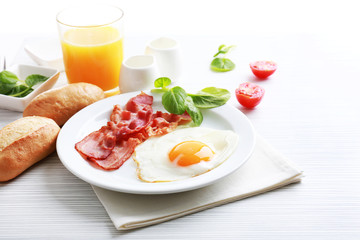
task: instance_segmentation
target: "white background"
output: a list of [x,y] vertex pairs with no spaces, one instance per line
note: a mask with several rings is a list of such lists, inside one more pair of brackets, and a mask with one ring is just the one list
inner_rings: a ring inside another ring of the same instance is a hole
[[[141,0],[116,1],[103,1],[120,7],[125,11],[126,42],[125,53],[129,55],[142,51],[145,42],[151,38],[165,35],[177,37],[183,44],[188,75],[187,83],[200,79],[204,85],[212,84],[233,89],[242,81],[254,81],[266,88],[266,94],[260,105],[254,110],[242,109],[232,97],[231,102],[248,116],[258,132],[274,146],[304,170],[306,176],[303,182],[264,194],[147,228],[121,233],[115,230],[105,211],[88,184],[76,178],[63,167],[54,153],[47,160],[33,167],[19,178],[6,184],[0,184],[0,238],[61,239],[218,239],[337,239],[360,239],[360,91],[360,17],[358,4],[356,0],[328,1],[305,0],[296,1],[172,0]],[[9,62],[19,60],[17,54],[25,39],[36,36],[57,35],[55,16],[58,11],[72,4],[85,4],[89,1],[0,0],[0,55],[6,55]],[[224,43],[237,45],[236,51],[231,55],[237,66],[234,71],[224,74],[215,74],[208,70],[208,62],[218,45]],[[260,82],[253,78],[247,64],[264,57],[278,61],[279,69],[270,79]],[[0,109],[0,128],[19,117],[22,114]]]
[[[360,52],[359,42],[360,36],[358,25],[360,21],[359,8],[356,0],[328,0],[309,0],[295,1],[275,0],[271,1],[263,0],[244,1],[226,0],[217,1],[213,0],[183,0],[179,1],[173,0],[106,0],[101,2],[118,6],[125,11],[125,27],[127,36],[146,35],[193,35],[197,36],[208,35],[277,34],[281,33],[292,34],[315,34],[328,39],[324,44],[338,47],[346,44],[346,48],[354,48],[350,50]],[[77,5],[101,1],[71,0],[52,1],[40,0],[1,0],[0,29],[1,34],[26,34],[30,35],[39,34],[57,34],[56,17],[57,12],[71,5]],[[0,53],[12,56],[13,50],[1,44]],[[22,41],[22,37],[19,37],[18,41]]]

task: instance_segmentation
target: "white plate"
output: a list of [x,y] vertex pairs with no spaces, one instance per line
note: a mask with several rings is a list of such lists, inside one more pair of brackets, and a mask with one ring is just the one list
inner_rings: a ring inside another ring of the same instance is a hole
[[[75,144],[92,132],[99,129],[109,121],[109,117],[115,104],[124,105],[132,97],[140,93],[138,92],[133,92],[115,96],[102,100],[91,105],[78,112],[62,127],[57,140],[57,152],[60,159],[67,169],[82,180],[99,187],[115,191],[121,192],[141,194],[164,194],[187,191],[206,186],[230,174],[240,167],[250,156],[253,150],[255,143],[255,135],[252,125],[246,116],[240,111],[231,105],[227,104],[217,108],[206,110],[202,110],[204,116],[204,120],[201,126],[206,127],[225,130],[226,129],[232,130],[239,135],[239,143],[238,147],[231,157],[218,167],[206,173],[189,179],[171,182],[149,183],[143,182],[137,178],[136,171],[136,166],[133,160],[129,159],[118,170],[110,171],[106,171],[95,168],[82,158],[75,149]],[[162,110],[162,106],[158,95],[154,94],[154,99],[153,110]]]

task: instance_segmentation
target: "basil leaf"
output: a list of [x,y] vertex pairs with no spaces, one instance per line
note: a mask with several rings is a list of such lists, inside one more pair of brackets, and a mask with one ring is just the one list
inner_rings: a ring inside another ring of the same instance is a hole
[[171,80],[169,78],[165,77],[161,77],[161,78],[156,79],[154,83],[155,88],[164,88],[170,85],[171,84]]
[[8,94],[16,84],[11,84],[0,82],[0,94]]
[[21,92],[28,89],[29,88],[25,85],[16,85],[16,86],[12,88],[10,92],[7,94],[11,96],[13,95]]
[[220,51],[227,46],[224,44],[223,44],[219,46],[218,51]]
[[0,72],[0,94],[8,94],[11,90],[14,86],[15,87],[18,80],[17,76],[13,73],[5,70],[5,71]]
[[21,93],[23,94],[21,94],[17,97],[24,97],[31,93],[31,92],[35,90],[33,88],[29,88],[25,91]]
[[28,78],[25,79],[25,83],[30,87],[32,87],[37,84],[45,81],[49,78],[48,77],[41,75],[37,74],[33,74],[26,77]]
[[187,113],[188,113],[196,126],[200,126],[203,120],[203,116],[201,112],[195,105],[192,98],[189,95],[185,100],[185,105]]
[[231,49],[235,48],[235,45],[233,45],[226,47],[225,44],[221,50],[224,54],[225,54],[229,53]]
[[220,54],[225,53],[221,50],[227,45],[222,44],[224,45],[220,45],[218,49],[218,52],[212,57],[215,57],[219,55]]
[[226,45],[222,44],[224,45],[220,45],[218,49],[218,52],[212,57],[216,57],[220,54],[224,54],[224,55],[228,53],[229,51],[235,47],[235,45],[233,45],[226,47]]
[[5,71],[0,72],[0,82],[6,84],[17,84],[15,83],[19,80],[17,76],[13,73],[9,71],[3,70]]
[[[31,92],[33,91],[32,87],[37,84],[45,81],[49,78],[38,74],[34,74],[30,75],[26,78],[25,82],[21,80],[13,73],[9,71],[3,71],[1,72],[0,73],[0,94],[4,94],[15,97],[23,97],[27,95]],[[23,83],[25,84],[20,84]]]
[[192,99],[194,103],[195,106],[199,108],[205,108],[203,109],[214,108],[223,105],[229,100],[231,96],[230,92],[226,89],[219,88],[213,87],[207,87],[195,94],[188,94]]
[[161,88],[162,89],[158,88],[153,88],[155,89],[151,89],[151,90],[152,93],[156,93],[161,94],[168,91],[169,90],[165,89]]
[[230,97],[230,92],[226,89],[214,87],[207,87],[198,92],[197,94],[208,94],[219,97],[223,97],[229,99]]
[[220,72],[225,72],[233,70],[235,67],[235,65],[230,59],[226,58],[215,58],[211,63],[211,68],[213,71]]
[[33,89],[25,85],[18,85],[11,89],[11,90],[7,95],[15,97],[24,97],[33,91]]
[[187,94],[184,89],[178,86],[172,88],[168,91],[163,94],[162,99],[162,103],[164,107],[168,112],[179,115],[184,113],[186,109],[185,108],[185,103],[184,103],[187,96]]

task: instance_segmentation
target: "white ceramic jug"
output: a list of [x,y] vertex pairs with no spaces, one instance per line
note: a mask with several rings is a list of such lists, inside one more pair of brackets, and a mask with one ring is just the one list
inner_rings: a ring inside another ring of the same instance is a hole
[[153,88],[154,81],[160,76],[156,62],[155,56],[149,55],[136,55],[138,56],[133,56],[124,60],[121,67],[119,83],[120,93],[124,93],[128,92],[144,90]]
[[176,40],[166,37],[162,37],[151,41],[146,45],[145,54],[154,56],[156,59],[161,77],[169,77],[173,83],[179,80],[181,75],[182,69],[182,58],[179,44]]

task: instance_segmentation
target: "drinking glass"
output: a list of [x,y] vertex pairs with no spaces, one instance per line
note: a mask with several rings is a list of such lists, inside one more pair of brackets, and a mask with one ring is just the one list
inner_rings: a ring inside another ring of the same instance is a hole
[[67,78],[69,83],[85,82],[97,85],[104,90],[107,96],[115,95],[119,93],[119,80],[120,70],[123,58],[123,11],[118,7],[99,4],[88,4],[86,5],[70,7],[58,13],[57,18],[58,27],[62,48],[64,65]]

